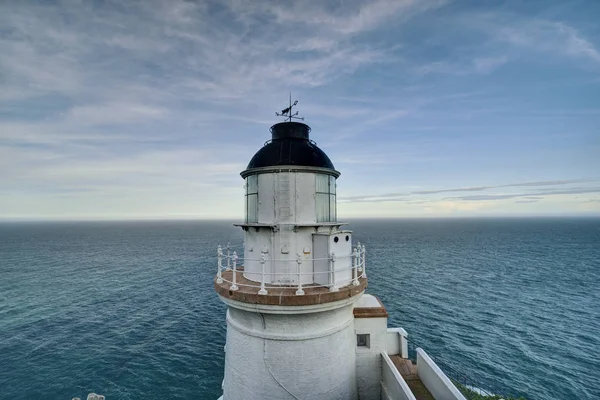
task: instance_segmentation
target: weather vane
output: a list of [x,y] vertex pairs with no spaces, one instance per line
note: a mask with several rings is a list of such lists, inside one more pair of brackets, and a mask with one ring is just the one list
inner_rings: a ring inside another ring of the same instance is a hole
[[293,118],[294,119],[304,120],[304,117],[298,117],[298,110],[294,113],[292,113],[292,108],[297,105],[298,101],[296,99],[292,105],[291,97],[291,93],[290,92],[289,107],[282,110],[281,113],[276,113],[277,116],[282,116],[286,118],[288,122],[291,122]]

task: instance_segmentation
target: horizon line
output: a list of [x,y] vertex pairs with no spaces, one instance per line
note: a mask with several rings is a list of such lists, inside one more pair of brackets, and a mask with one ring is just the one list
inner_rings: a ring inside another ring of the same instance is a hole
[[[545,215],[493,215],[445,216],[401,216],[379,217],[359,217],[337,220],[341,224],[350,224],[354,221],[375,220],[449,220],[482,219],[580,219],[585,218],[600,219],[600,214],[566,214],[562,215],[550,214]],[[0,217],[0,223],[21,223],[48,222],[226,222],[243,223],[243,220],[234,218],[178,218],[164,217],[132,218],[77,218],[65,219],[14,217],[16,218],[4,218]]]

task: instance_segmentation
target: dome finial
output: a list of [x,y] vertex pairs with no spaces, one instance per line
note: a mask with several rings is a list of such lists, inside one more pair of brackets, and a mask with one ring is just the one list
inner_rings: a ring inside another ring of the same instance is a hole
[[291,93],[290,91],[289,106],[289,107],[282,110],[281,113],[276,113],[277,116],[284,116],[288,122],[291,122],[293,118],[294,119],[304,120],[304,117],[298,117],[298,111],[295,112],[297,113],[292,113],[292,110],[293,106],[297,105],[298,101],[296,99],[292,105],[291,97]]

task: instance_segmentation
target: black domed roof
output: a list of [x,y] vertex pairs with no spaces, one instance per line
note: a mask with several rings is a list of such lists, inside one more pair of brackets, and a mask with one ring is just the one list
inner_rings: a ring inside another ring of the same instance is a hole
[[328,156],[313,142],[309,140],[310,127],[305,124],[297,122],[282,122],[271,127],[272,139],[254,155],[247,167],[248,171],[250,169],[273,166],[302,166],[324,168],[336,171]]

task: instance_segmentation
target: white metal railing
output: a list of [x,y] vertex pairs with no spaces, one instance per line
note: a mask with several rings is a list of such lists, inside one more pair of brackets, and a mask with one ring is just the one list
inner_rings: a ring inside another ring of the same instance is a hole
[[[304,258],[301,254],[297,254],[296,259],[285,258],[287,259],[268,258],[268,252],[262,251],[259,259],[247,258],[240,258],[228,242],[225,248],[219,245],[217,249],[217,284],[230,283],[230,290],[235,291],[242,287],[258,288],[257,294],[268,295],[268,288],[296,287],[295,295],[305,295],[304,289],[310,288],[327,287],[331,291],[338,291],[340,287],[351,285],[358,286],[360,278],[366,278],[366,253],[365,246],[359,243],[354,247],[351,255],[337,256],[333,251],[327,258]],[[257,262],[261,264],[260,272],[253,271],[249,273],[255,276],[260,274],[260,282],[244,283],[237,282],[237,272],[247,272],[237,267],[248,261]],[[272,262],[281,263],[296,263],[296,272],[267,272],[265,265]],[[313,265],[314,261],[329,261],[329,270],[321,271],[302,272],[303,263],[309,263]],[[297,279],[297,283],[293,285],[267,283],[273,276],[287,276],[294,275]],[[328,274],[329,284],[314,284],[314,275]],[[336,268],[334,263],[344,259],[351,259],[350,268]],[[345,271],[351,271],[349,279],[336,281],[336,275]],[[302,276],[312,276],[312,284],[302,284]],[[222,274],[226,271],[232,271],[232,280],[227,280]]]

